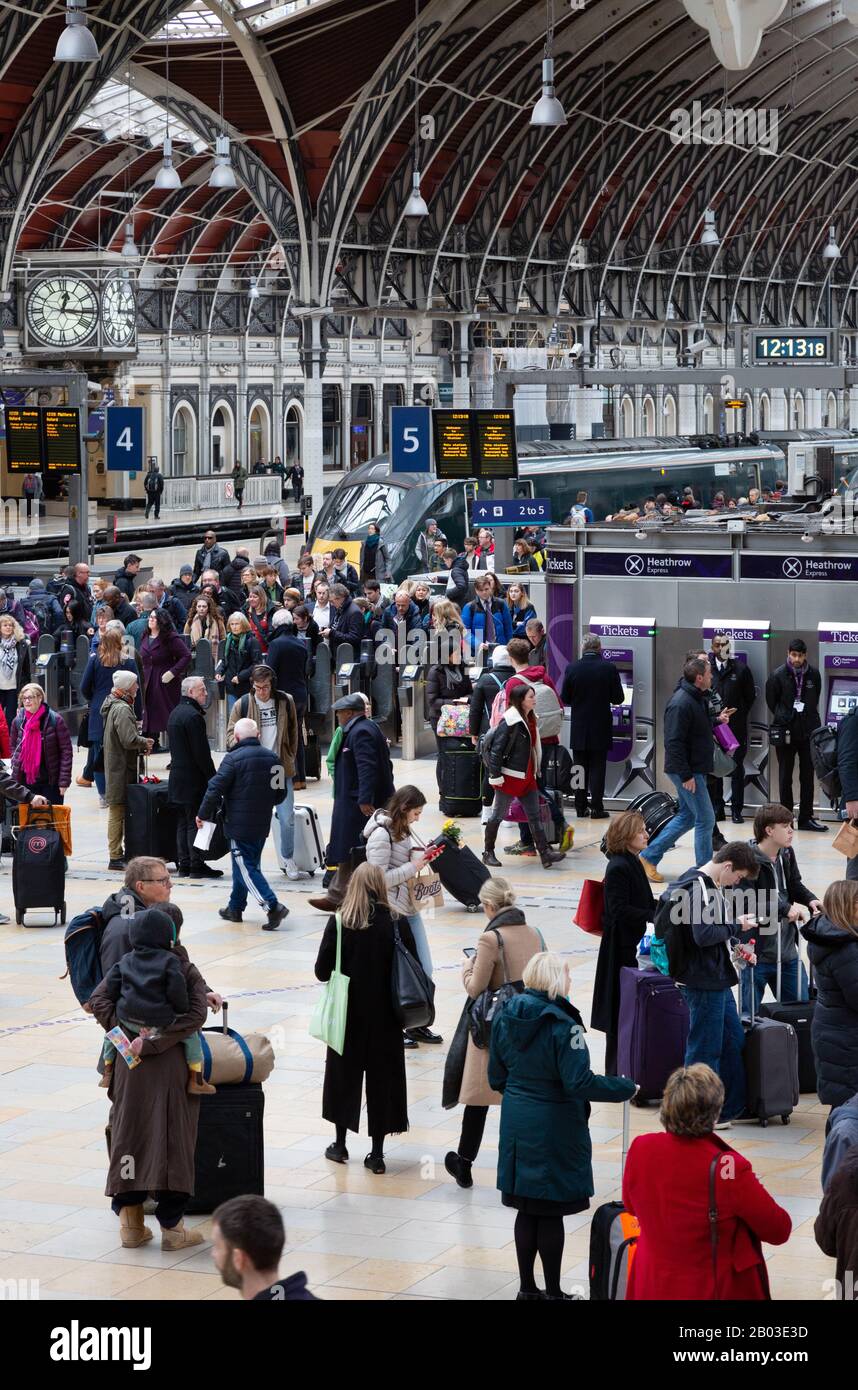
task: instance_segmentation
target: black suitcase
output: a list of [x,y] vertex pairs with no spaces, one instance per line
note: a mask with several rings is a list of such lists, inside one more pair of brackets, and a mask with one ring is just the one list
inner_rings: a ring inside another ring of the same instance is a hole
[[447,844],[442,854],[432,862],[432,868],[438,875],[444,888],[471,912],[480,911],[479,891],[483,883],[491,877],[489,870],[466,845],[457,848]]
[[751,1018],[742,1020],[746,1035],[744,1057],[747,1090],[746,1103],[748,1111],[757,1116],[762,1126],[767,1126],[770,1118],[780,1115],[783,1124],[789,1123],[792,1111],[799,1102],[798,1041],[795,1031],[789,1024],[766,1017],[754,1017],[753,978],[752,973]]
[[[801,1093],[817,1093],[817,1074],[811,1034],[813,1016],[816,1004],[813,983],[812,965],[810,969],[810,992],[812,997],[806,1001],[781,1002],[780,959],[776,981],[775,1002],[761,1005],[759,1015],[791,1026],[795,1031],[798,1042],[798,1059],[799,1089]],[[796,978],[801,979],[801,962],[799,957]],[[778,946],[780,952],[781,940],[779,933]]]
[[563,796],[574,796],[574,788],[572,784],[573,760],[568,750],[560,744],[543,746],[542,775],[546,789],[554,791]]
[[440,753],[438,762],[440,799],[439,808],[444,815],[460,818],[476,817],[481,815],[483,802],[483,766],[479,754],[469,738],[449,737],[439,740]]
[[141,855],[157,857],[173,863],[177,863],[177,825],[178,809],[169,803],[167,782],[151,783],[128,785],[126,793],[125,818],[125,855],[128,860]]
[[320,741],[316,732],[308,730],[305,744],[305,776],[318,780],[322,778],[322,761]]
[[55,916],[54,925],[64,925],[66,921],[65,889],[66,861],[60,833],[50,825],[30,822],[22,828],[14,827],[12,861],[12,882],[17,924],[26,926],[25,915],[28,910],[53,909]]
[[210,1213],[221,1203],[233,1197],[248,1194],[264,1196],[264,1135],[263,1130],[264,1094],[261,1083],[219,1086],[215,1095],[200,1097],[199,1121],[195,1157],[195,1191],[186,1210],[191,1214]]
[[630,812],[637,812],[643,817],[650,842],[659,834],[678,812],[679,808],[677,801],[667,793],[655,791],[643,794],[632,801],[626,809]]

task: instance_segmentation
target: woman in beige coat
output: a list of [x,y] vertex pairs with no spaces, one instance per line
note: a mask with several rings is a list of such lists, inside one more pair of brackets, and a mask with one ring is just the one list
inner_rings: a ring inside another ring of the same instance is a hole
[[[541,932],[527,924],[524,914],[516,907],[514,890],[504,878],[489,878],[481,888],[479,896],[488,924],[478,939],[475,954],[467,956],[462,967],[463,986],[471,999],[477,999],[487,987],[498,988],[505,982],[499,937],[502,941],[507,980],[520,983],[527,961],[546,948]],[[478,1048],[469,1035],[458,1102],[465,1107],[458,1150],[446,1153],[445,1168],[463,1189],[473,1186],[471,1170],[480,1148],[489,1106],[501,1106],[502,1096],[490,1088],[488,1081],[488,1048]]]

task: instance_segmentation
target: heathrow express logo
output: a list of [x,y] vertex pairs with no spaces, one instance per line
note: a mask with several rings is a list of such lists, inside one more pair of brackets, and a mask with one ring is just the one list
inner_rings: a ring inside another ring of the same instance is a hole
[[642,575],[645,570],[645,561],[640,555],[634,554],[629,554],[625,560],[625,571],[631,576],[635,576]]
[[798,557],[789,556],[784,559],[782,566],[782,570],[785,577],[789,579],[801,578],[803,571],[803,563]]

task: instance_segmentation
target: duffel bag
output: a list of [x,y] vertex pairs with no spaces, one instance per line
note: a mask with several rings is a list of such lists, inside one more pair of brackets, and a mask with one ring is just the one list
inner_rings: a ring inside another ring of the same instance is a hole
[[202,1030],[200,1035],[203,1053],[203,1074],[206,1081],[214,1085],[240,1085],[265,1081],[274,1069],[275,1058],[271,1041],[262,1033],[241,1034],[227,1026],[228,1005],[223,1003],[223,1027]]

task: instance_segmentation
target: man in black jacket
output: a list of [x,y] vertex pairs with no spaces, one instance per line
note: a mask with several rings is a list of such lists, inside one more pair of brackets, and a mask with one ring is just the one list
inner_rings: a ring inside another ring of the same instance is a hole
[[194,599],[201,593],[200,587],[194,582],[192,564],[183,564],[180,569],[178,577],[172,581],[169,590],[170,597],[180,604],[186,616]]
[[[576,814],[580,817],[607,818],[603,799],[606,775],[607,754],[613,743],[612,726],[612,707],[623,704],[624,694],[618,670],[614,664],[603,657],[600,638],[594,634],[588,634],[583,638],[581,659],[567,665],[561,691],[561,699],[571,710],[571,743],[575,765],[584,772],[575,782]],[[591,798],[591,808],[587,806],[588,790]]]
[[711,688],[712,670],[708,662],[695,657],[685,663],[682,680],[666,706],[664,717],[664,771],[675,787],[680,810],[640,855],[646,876],[653,882],[664,882],[656,867],[664,853],[687,831],[694,827],[695,863],[707,863],[712,854],[712,834],[715,823],[713,809],[707,786],[707,778],[713,771],[713,737],[711,723],[704,695]]
[[137,581],[137,577],[141,563],[141,557],[132,553],[125,557],[124,565],[115,572],[113,579],[113,585],[118,588],[128,601],[133,599]]
[[511,679],[516,673],[505,646],[499,645],[493,649],[490,666],[483,669],[474,685],[470,703],[470,734],[475,745],[480,735],[488,729],[493,702],[499,692],[504,690],[507,680]]
[[258,725],[252,719],[238,719],[233,730],[236,746],[225,755],[218,770],[210,780],[196,818],[197,827],[201,828],[204,821],[213,821],[222,804],[224,813],[224,828],[229,839],[232,862],[232,889],[228,905],[218,912],[224,920],[241,923],[249,894],[268,914],[262,930],[276,930],[288,913],[287,907],[279,902],[261,871],[260,859],[270,828],[273,809],[285,799],[287,792],[286,778],[283,766],[276,754],[261,745]]
[[229,552],[217,543],[216,533],[210,529],[204,534],[203,543],[196,553],[194,564],[194,578],[197,579],[204,571],[213,570],[220,575],[230,560]]
[[470,587],[470,580],[467,561],[465,555],[459,555],[451,548],[443,551],[443,564],[450,571],[445,596],[448,600],[454,603],[461,609],[467,600]]
[[348,562],[345,550],[339,547],[331,552],[335,567],[335,572],[340,583],[344,585],[352,596],[356,595],[361,589],[361,582],[356,567]]
[[231,561],[224,568],[220,575],[220,579],[224,588],[228,589],[243,602],[245,596],[242,588],[241,579],[242,572],[250,563],[249,551],[247,547],[239,547]]
[[196,833],[196,812],[209,781],[216,774],[208,742],[204,712],[207,696],[205,681],[199,676],[191,676],[182,680],[180,701],[169,717],[168,734],[171,757],[168,790],[169,801],[178,808],[177,825],[177,860],[179,877],[220,878],[223,871],[208,867],[194,844]]
[[732,991],[738,980],[730,952],[752,965],[756,959],[747,938],[757,927],[751,916],[735,916],[724,903],[724,892],[744,881],[755,881],[759,872],[754,849],[745,843],[728,843],[700,867],[687,870],[660,899],[655,918],[656,935],[667,938],[672,973],[688,1004],[691,1021],[683,1065],[705,1063],[720,1076],[726,1092],[718,1128],[725,1128],[745,1110],[746,1087],[743,1061],[744,1033]]
[[[837,736],[837,768],[840,779],[844,806],[847,816],[851,819],[858,819],[858,709],[853,709],[839,724]],[[858,856],[854,856],[847,861],[846,878],[850,880],[858,879]]]
[[162,493],[164,489],[164,479],[157,464],[146,473],[144,480],[144,489],[146,497],[145,514],[145,520],[149,517],[150,511],[154,508],[156,520],[159,519]]
[[329,641],[332,653],[335,658],[337,649],[343,642],[351,643],[356,656],[359,652],[360,643],[364,634],[364,615],[354,602],[349,590],[345,584],[337,583],[330,588],[330,599],[332,611]]
[[[822,912],[822,903],[803,882],[792,846],[793,834],[793,814],[784,807],[771,802],[761,807],[754,816],[754,839],[750,842],[756,853],[759,869],[756,883],[758,903],[757,914],[759,930],[755,933],[757,964],[754,974],[755,1014],[759,1009],[767,984],[778,1001],[793,1002],[807,997],[798,948],[798,926],[807,923],[810,914]],[[749,971],[742,975],[742,1011],[750,1014],[751,986]],[[781,967],[778,990],[778,972],[779,938]]]
[[59,597],[59,601],[64,613],[68,603],[76,600],[80,603],[83,612],[88,620],[93,608],[94,600],[89,584],[90,569],[86,563],[80,562],[70,569],[66,580],[62,586]]
[[779,801],[789,810],[794,809],[793,776],[796,755],[799,761],[800,799],[798,821],[798,829],[826,833],[827,826],[813,817],[814,789],[814,774],[809,745],[810,736],[821,724],[818,708],[821,691],[821,679],[819,671],[808,664],[806,643],[799,637],[794,637],[789,644],[787,661],[773,672],[766,684],[766,703],[772,715],[774,726],[785,731],[786,741],[778,745],[779,787]]
[[[748,745],[748,718],[756,696],[753,677],[748,667],[730,655],[731,639],[724,634],[716,634],[712,640],[712,649],[708,659],[712,668],[712,692],[719,698],[722,712],[729,712],[728,726],[738,741],[738,747],[733,752],[735,771],[731,777],[731,819],[734,824],[743,824],[744,788],[745,784],[744,763]],[[726,813],[724,801],[724,779],[718,776],[709,778],[709,790],[717,821],[725,819]]]

